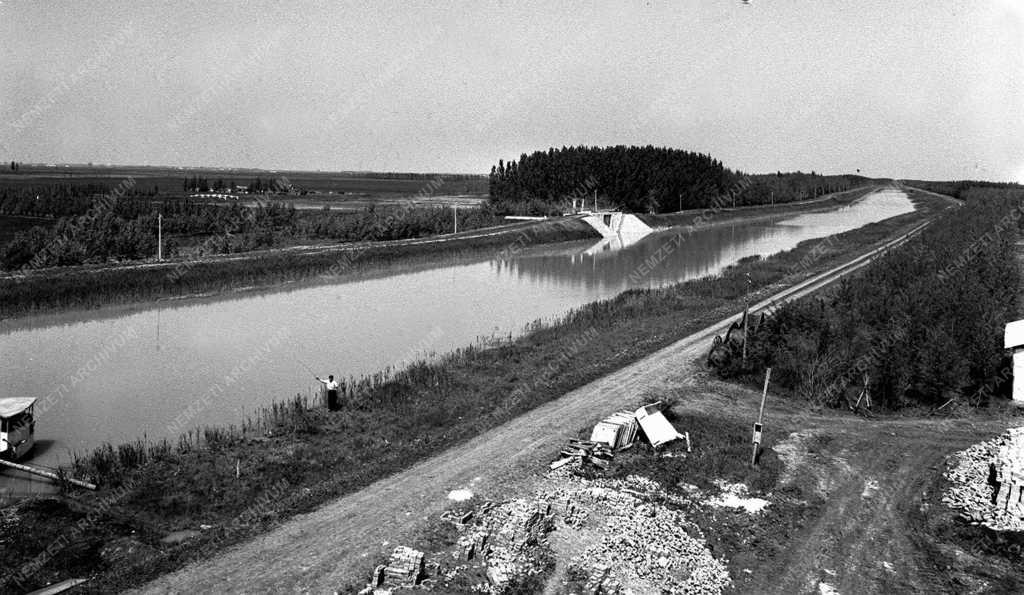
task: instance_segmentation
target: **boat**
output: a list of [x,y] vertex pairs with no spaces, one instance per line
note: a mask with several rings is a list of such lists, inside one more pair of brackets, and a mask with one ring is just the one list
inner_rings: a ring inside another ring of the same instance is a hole
[[23,398],[0,398],[0,458],[13,461],[23,458],[33,448],[35,427],[34,412],[35,398],[21,397]]

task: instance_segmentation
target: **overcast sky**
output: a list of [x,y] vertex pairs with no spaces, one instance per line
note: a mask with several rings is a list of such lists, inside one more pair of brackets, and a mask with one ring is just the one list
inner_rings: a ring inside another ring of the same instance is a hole
[[657,144],[709,153],[729,167],[750,172],[796,170],[931,179],[969,178],[1024,181],[1024,13],[1012,0],[912,1],[890,0],[728,0],[564,3],[560,2],[301,3],[70,2],[0,1],[0,158],[26,161],[228,166],[292,169],[487,172],[498,159],[559,145]]

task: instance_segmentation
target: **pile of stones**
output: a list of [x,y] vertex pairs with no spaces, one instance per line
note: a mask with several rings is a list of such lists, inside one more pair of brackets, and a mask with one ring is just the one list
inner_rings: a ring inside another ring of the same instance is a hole
[[360,595],[381,595],[390,594],[393,588],[414,587],[424,575],[424,553],[420,551],[404,546],[398,546],[393,551],[387,565],[380,565],[375,569],[370,583],[364,590],[360,591]]
[[544,496],[555,503],[554,510],[563,512],[567,531],[586,526],[587,531],[597,531],[601,539],[570,561],[570,566],[588,575],[587,593],[616,593],[627,589],[634,592],[687,593],[720,593],[732,583],[727,569],[722,562],[714,558],[706,547],[700,529],[677,510],[663,505],[661,496],[664,492],[659,484],[646,478],[631,476],[625,480],[585,479],[566,473],[553,472],[553,486]]
[[977,444],[952,456],[952,465],[944,475],[951,485],[942,499],[944,503],[960,512],[961,517],[974,524],[981,524],[998,531],[1024,531],[1024,464],[1024,427],[1011,429],[995,439]]
[[546,546],[545,536],[552,528],[553,518],[550,505],[544,500],[530,501],[518,499],[502,503],[484,515],[485,522],[468,535],[469,540],[485,557],[487,578],[494,592],[502,592],[516,576],[540,573],[543,569],[534,553],[534,548]]

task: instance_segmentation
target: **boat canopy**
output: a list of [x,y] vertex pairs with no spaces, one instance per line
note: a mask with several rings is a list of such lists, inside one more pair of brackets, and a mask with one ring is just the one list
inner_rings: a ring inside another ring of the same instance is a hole
[[0,418],[9,418],[20,414],[32,406],[35,402],[37,398],[25,397],[19,397],[17,398],[0,398]]

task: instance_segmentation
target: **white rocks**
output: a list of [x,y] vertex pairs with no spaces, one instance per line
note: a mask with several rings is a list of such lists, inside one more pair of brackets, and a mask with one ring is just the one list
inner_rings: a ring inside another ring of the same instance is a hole
[[730,484],[720,481],[715,484],[723,491],[719,496],[708,501],[711,506],[718,507],[743,508],[748,513],[753,514],[761,512],[770,503],[762,498],[747,497],[748,489],[746,485],[741,483],[735,484]]
[[941,500],[952,508],[959,510],[962,517],[969,522],[981,524],[998,531],[1024,531],[1024,504],[1021,499],[1024,482],[1024,427],[1011,429],[997,438],[974,445],[952,456],[952,466],[945,474],[951,485]]
[[462,502],[466,501],[470,499],[474,496],[473,492],[467,489],[457,489],[449,492],[448,499],[458,502]]

